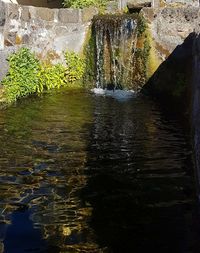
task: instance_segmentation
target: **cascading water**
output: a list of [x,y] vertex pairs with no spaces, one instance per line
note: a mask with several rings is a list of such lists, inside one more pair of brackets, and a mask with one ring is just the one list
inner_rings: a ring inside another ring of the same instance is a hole
[[137,24],[136,19],[131,15],[101,15],[95,17],[93,24],[94,29],[95,33],[96,47],[96,84],[97,88],[120,89],[125,87],[129,87],[132,81],[133,77],[133,61],[136,47],[137,39]]

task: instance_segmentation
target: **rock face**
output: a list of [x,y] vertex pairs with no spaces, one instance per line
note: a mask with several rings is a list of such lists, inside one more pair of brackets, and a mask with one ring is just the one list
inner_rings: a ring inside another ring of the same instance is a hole
[[5,3],[0,0],[0,59],[1,63],[0,74],[0,82],[7,71],[7,63],[6,58],[10,52],[16,51],[19,48],[24,46],[29,48],[33,51],[41,58],[48,57],[53,62],[63,62],[63,51],[68,50],[72,50],[76,52],[80,52],[84,43],[86,34],[93,16],[97,13],[96,9],[92,8],[80,10],[64,9],[51,9],[39,7],[22,6],[14,4]]
[[148,27],[151,38],[151,49],[153,52],[154,62],[155,60],[157,65],[152,73],[148,82],[144,88],[159,98],[164,99],[167,101],[173,100],[177,105],[180,101],[180,107],[184,113],[189,114],[189,109],[186,104],[189,103],[191,90],[189,91],[188,83],[191,83],[192,61],[192,52],[195,30],[199,28],[200,13],[200,9],[195,7],[188,7],[186,8],[159,8],[155,9],[147,8],[142,10],[143,13],[148,23]]

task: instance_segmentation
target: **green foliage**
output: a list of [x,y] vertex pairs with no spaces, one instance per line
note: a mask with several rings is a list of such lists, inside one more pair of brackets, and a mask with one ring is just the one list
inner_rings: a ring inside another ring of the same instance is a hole
[[13,53],[8,59],[9,63],[9,68],[8,72],[6,76],[2,82],[4,89],[5,98],[6,102],[11,103],[17,100],[18,98],[27,96],[27,95],[35,93],[39,94],[45,91],[52,89],[58,89],[63,86],[66,86],[82,78],[85,71],[85,60],[80,57],[74,52],[66,52],[65,54],[66,66],[59,64],[53,65],[50,63],[40,62],[30,50],[26,48],[21,48],[17,53]]
[[71,52],[67,51],[65,54],[66,68],[66,82],[73,82],[82,78],[85,71],[86,66],[85,64],[85,60],[77,55],[75,52]]
[[80,9],[91,6],[99,8],[105,7],[107,2],[109,1],[107,0],[64,0],[63,3],[64,7],[69,8],[80,8]]
[[38,60],[33,53],[31,53],[29,49],[25,48],[21,48],[18,52],[13,54],[8,58],[9,64],[9,70],[6,77],[4,78],[2,82],[5,88],[5,93],[6,99],[9,103],[15,101],[20,97],[23,97],[33,93],[36,92],[36,88],[38,83],[38,79],[37,74],[39,70],[40,66],[40,64]]
[[37,85],[36,90],[37,93],[41,93],[45,90],[48,90],[56,88],[59,89],[60,87],[65,85],[66,83],[65,77],[66,69],[63,65],[59,64],[53,65],[47,65],[43,64],[45,65],[41,65],[40,69],[38,73],[38,81]]

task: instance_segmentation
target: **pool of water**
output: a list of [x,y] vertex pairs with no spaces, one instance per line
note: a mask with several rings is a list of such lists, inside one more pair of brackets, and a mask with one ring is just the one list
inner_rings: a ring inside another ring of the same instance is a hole
[[195,184],[193,176],[193,169],[190,146],[187,141],[188,137],[181,125],[174,117],[166,116],[155,103],[142,96],[120,94],[88,93],[84,91],[74,92],[63,91],[51,95],[23,100],[16,105],[0,111],[0,252],[11,253],[21,253],[25,252],[44,253],[135,253],[139,252],[180,253],[198,252],[198,221],[196,214]]

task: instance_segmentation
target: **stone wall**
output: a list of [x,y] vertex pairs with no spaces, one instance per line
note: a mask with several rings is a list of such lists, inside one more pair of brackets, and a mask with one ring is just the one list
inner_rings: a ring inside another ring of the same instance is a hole
[[39,7],[22,6],[14,4],[5,3],[0,0],[0,61],[1,65],[0,70],[0,81],[7,71],[7,63],[6,59],[9,54],[19,48],[24,46],[29,48],[33,51],[41,58],[49,57],[54,62],[58,62],[63,61],[63,51],[67,50],[72,50],[76,52],[80,52],[83,46],[89,25],[92,18],[97,12],[97,10],[93,8],[89,8],[81,10],[65,9],[51,9]]
[[119,9],[123,9],[124,8],[128,5],[136,5],[143,4],[149,2],[151,2],[151,6],[154,8],[163,7],[187,7],[199,7],[199,0],[118,0],[118,3]]
[[[142,10],[142,12],[148,23],[148,30],[150,45],[151,47],[148,65],[148,75],[149,79],[144,88],[159,98],[163,100],[169,101],[173,99],[176,104],[180,101],[180,107],[185,114],[189,114],[189,108],[187,108],[187,103],[190,99],[188,94],[192,90],[185,84],[191,82],[191,69],[193,37],[196,30],[199,26],[200,14],[200,9],[196,7],[178,8],[167,8],[146,8]],[[182,99],[184,93],[185,98]]]
[[155,43],[155,46],[157,50],[158,55],[162,61],[166,59],[175,49],[179,45],[181,45],[188,36],[190,34],[196,30],[200,25],[200,8],[194,7],[181,8],[181,7],[176,8],[172,8],[168,7],[169,8],[143,8],[142,12],[148,23],[149,30]]

